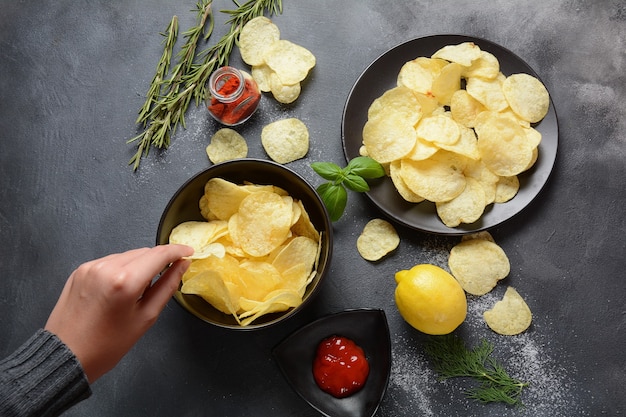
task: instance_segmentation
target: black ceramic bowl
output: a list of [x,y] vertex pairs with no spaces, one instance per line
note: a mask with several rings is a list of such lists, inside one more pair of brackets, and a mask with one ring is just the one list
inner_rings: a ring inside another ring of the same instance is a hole
[[[391,371],[391,342],[386,316],[383,310],[373,309],[357,309],[342,312],[323,317],[296,331],[273,349],[273,355],[285,377],[296,392],[312,406],[325,416],[334,417],[370,417],[375,414],[385,394]],[[312,370],[312,366],[318,344],[324,339],[334,335],[342,336],[352,340],[363,349],[370,366],[370,371],[365,384],[361,390],[346,398],[336,398],[320,389],[315,382]]]
[[301,305],[284,312],[268,314],[259,318],[250,325],[243,327],[238,324],[233,316],[222,313],[198,296],[184,294],[179,291],[175,293],[174,297],[182,307],[197,317],[208,323],[221,327],[240,330],[252,330],[266,327],[275,324],[292,316],[301,309],[312,299],[330,266],[332,250],[332,224],[323,202],[313,187],[297,173],[279,164],[265,160],[249,159],[238,159],[215,165],[197,174],[181,186],[168,203],[162,215],[158,228],[156,240],[156,244],[166,244],[173,228],[186,221],[200,221],[204,220],[200,213],[199,200],[203,194],[206,182],[212,178],[220,178],[237,183],[249,182],[262,185],[274,185],[285,189],[292,197],[300,200],[306,209],[314,226],[322,233],[321,251],[316,276],[307,288]]

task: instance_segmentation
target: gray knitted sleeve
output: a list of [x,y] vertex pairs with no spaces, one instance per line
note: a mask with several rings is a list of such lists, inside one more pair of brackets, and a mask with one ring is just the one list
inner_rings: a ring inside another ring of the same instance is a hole
[[87,379],[80,364],[72,352],[54,335],[47,331],[40,329],[31,338],[8,357],[0,361],[0,416],[18,416],[22,417],[33,416],[57,416],[75,404],[91,396],[91,390]]

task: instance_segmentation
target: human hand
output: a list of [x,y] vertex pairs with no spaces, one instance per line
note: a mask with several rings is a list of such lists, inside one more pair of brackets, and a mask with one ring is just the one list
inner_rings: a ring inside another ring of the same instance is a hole
[[[70,275],[46,324],[45,329],[57,335],[73,352],[83,367],[88,379],[92,383],[115,366],[140,338],[156,321],[161,312],[178,287],[182,275],[191,262],[180,258],[192,255],[194,249],[181,245],[160,245],[155,247],[138,249],[111,255],[82,264]],[[152,285],[151,280],[171,264]]]

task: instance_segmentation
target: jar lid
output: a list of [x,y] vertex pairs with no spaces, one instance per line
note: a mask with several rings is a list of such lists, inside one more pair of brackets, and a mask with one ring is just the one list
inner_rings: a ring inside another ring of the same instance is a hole
[[231,102],[237,99],[242,94],[245,85],[245,81],[242,73],[236,68],[228,66],[224,66],[212,73],[209,79],[209,88],[212,95],[218,100],[224,102]]

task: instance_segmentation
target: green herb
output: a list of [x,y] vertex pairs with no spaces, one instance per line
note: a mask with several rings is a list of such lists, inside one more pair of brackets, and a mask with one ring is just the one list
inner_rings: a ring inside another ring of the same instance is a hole
[[385,175],[383,167],[376,161],[368,157],[356,157],[349,161],[348,165],[342,168],[335,164],[330,162],[316,162],[311,164],[312,169],[323,178],[329,181],[318,186],[317,190],[321,197],[328,211],[332,221],[337,221],[342,215],[346,207],[348,195],[346,188],[356,192],[365,192],[370,190],[369,186],[366,180],[371,179],[379,178]]
[[436,371],[442,380],[455,377],[470,377],[475,379],[479,382],[479,386],[466,391],[467,397],[484,403],[495,402],[503,402],[510,405],[523,406],[520,398],[523,388],[528,386],[529,384],[510,377],[502,365],[490,355],[495,347],[484,338],[480,344],[473,349],[469,350],[461,338],[454,335],[433,336],[426,345],[425,349],[433,364]]
[[252,18],[263,15],[266,9],[270,14],[282,13],[282,0],[250,0],[240,5],[237,1],[233,0],[237,8],[233,10],[221,10],[230,16],[226,23],[230,24],[229,31],[213,46],[196,54],[200,39],[209,40],[214,28],[214,20],[211,6],[213,0],[202,0],[196,4],[197,24],[184,33],[185,42],[177,56],[177,63],[172,69],[166,81],[165,76],[170,64],[172,50],[175,40],[174,26],[171,22],[167,32],[164,51],[157,67],[156,74],[152,81],[144,106],[140,110],[137,124],[142,124],[144,129],[140,134],[131,139],[127,143],[137,142],[137,151],[129,162],[136,171],[143,157],[147,155],[151,146],[160,149],[168,149],[171,136],[175,131],[179,123],[185,128],[185,114],[193,97],[197,106],[204,101],[206,93],[206,83],[211,73],[219,67],[228,65],[229,57],[243,27]]

